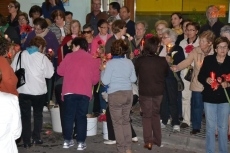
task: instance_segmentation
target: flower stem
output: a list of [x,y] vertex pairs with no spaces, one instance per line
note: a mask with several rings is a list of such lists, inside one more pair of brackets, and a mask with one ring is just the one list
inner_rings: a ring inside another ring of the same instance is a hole
[[96,92],[97,92],[98,94],[99,90],[101,83],[99,82]]
[[230,99],[228,94],[225,88],[224,87],[224,91],[227,99],[230,104]]

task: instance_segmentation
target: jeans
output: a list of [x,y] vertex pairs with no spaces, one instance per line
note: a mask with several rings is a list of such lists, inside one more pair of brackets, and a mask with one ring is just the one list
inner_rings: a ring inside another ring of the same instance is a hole
[[228,130],[228,122],[229,108],[229,104],[228,102],[226,103],[215,104],[204,102],[205,115],[206,119],[206,153],[215,153],[215,136],[216,126],[218,130],[218,137],[219,153],[228,153],[228,140],[227,136]]
[[88,110],[89,102],[90,98],[88,96],[76,94],[67,94],[69,95],[64,95],[64,109],[65,107],[64,116],[64,139],[66,140],[70,140],[72,139],[73,125],[74,121],[76,123],[74,124],[78,126],[76,128],[77,138],[77,142],[85,142],[87,131],[87,117],[86,117]]
[[107,106],[106,102],[102,96],[102,94],[101,93],[105,91],[105,87],[101,84],[99,89],[99,93],[100,107],[100,112],[103,113],[103,109],[106,110],[106,106]]
[[191,106],[191,112],[192,128],[195,129],[200,130],[201,128],[202,117],[204,106],[203,99],[202,101],[202,96],[201,92],[192,91]]
[[19,94],[19,104],[21,113],[22,127],[22,137],[24,144],[29,144],[31,143],[30,138],[31,140],[31,105],[33,108],[34,126],[34,129],[32,135],[32,139],[36,140],[40,140],[41,139],[40,135],[42,127],[43,119],[43,113],[42,115],[44,104],[46,101],[46,96],[45,94],[41,95],[35,95]]

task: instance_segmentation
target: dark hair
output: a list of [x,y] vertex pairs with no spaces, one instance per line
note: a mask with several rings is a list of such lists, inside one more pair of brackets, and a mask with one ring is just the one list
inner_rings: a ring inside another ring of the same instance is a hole
[[130,13],[130,9],[126,6],[121,7],[124,8],[125,8],[128,13]]
[[0,15],[0,26],[5,26],[8,22],[6,17],[1,14]]
[[[46,8],[48,11],[50,9],[51,3],[50,4],[49,0],[45,0]],[[60,6],[61,4],[62,6],[61,2],[62,4],[61,0],[55,0],[56,5]]]
[[117,12],[120,12],[120,4],[117,2],[112,2],[108,5],[112,6],[112,8],[117,10]]
[[28,24],[29,22],[28,14],[24,12],[20,12],[18,15],[18,19],[20,16],[26,17],[25,18]]
[[200,25],[196,22],[190,22],[186,25],[186,29],[188,26],[194,26],[196,30],[200,31],[198,30],[200,30]]
[[46,42],[44,38],[43,40],[43,38],[39,36],[36,36],[30,40],[29,46],[35,46],[39,48],[41,45],[42,47],[43,48],[46,46]]
[[97,27],[101,27],[101,25],[105,23],[108,24],[107,20],[103,19],[100,19],[97,24]]
[[69,11],[65,11],[65,16],[69,15],[73,16],[73,13]]
[[37,5],[34,5],[30,8],[29,13],[29,17],[33,18],[32,17],[34,12],[35,14],[37,11],[40,15],[41,17],[42,15],[42,8],[41,7]]
[[48,27],[48,25],[47,21],[43,18],[36,18],[33,22],[34,25],[40,25],[41,29],[44,29]]
[[146,39],[144,45],[143,51],[143,55],[155,55],[156,51],[157,53],[158,46],[160,43],[160,41],[158,37],[154,36],[153,37]]
[[9,2],[15,5],[13,6],[18,9],[17,12],[17,14],[21,12],[20,9],[20,3],[15,0],[13,0]]
[[228,47],[229,50],[230,48],[230,43],[228,39],[229,38],[223,37],[220,37],[216,38],[216,39],[213,45],[214,49],[217,49],[217,47],[220,43],[225,42],[227,43]]
[[128,45],[124,40],[121,39],[117,39],[119,40],[115,40],[112,44],[111,49],[111,55],[114,56],[121,56],[125,55],[128,51],[129,46]]
[[59,17],[63,18],[64,21],[65,19],[65,13],[61,10],[54,10],[53,12],[52,10],[51,17],[52,21],[54,21],[56,17],[61,16]]
[[91,24],[89,23],[88,23],[83,26],[83,30],[88,28],[92,28],[90,29],[93,30],[93,28]]
[[71,43],[73,45],[78,46],[79,45],[82,50],[83,48],[86,52],[88,49],[88,43],[86,39],[81,37],[77,37],[73,39]]
[[10,46],[10,42],[6,39],[4,37],[0,36],[0,56],[2,56],[6,55],[6,54],[8,51]]
[[181,21],[181,25],[182,25],[187,22],[190,22],[188,23],[193,22],[191,19],[183,19],[182,23]]
[[115,35],[116,34],[120,32],[120,29],[122,29],[126,26],[126,22],[122,20],[117,20],[113,22],[112,25],[112,31]]
[[[182,14],[178,12],[175,12],[171,14],[171,19],[173,15],[177,15],[179,19],[182,19],[182,22],[179,24],[182,25],[183,19],[183,18]],[[171,25],[171,28],[173,28],[173,26],[171,22],[170,21]]]

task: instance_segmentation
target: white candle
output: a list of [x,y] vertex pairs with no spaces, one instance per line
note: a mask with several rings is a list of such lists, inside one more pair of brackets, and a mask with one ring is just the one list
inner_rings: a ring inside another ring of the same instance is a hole
[[8,39],[8,35],[6,34],[4,35],[5,39]]

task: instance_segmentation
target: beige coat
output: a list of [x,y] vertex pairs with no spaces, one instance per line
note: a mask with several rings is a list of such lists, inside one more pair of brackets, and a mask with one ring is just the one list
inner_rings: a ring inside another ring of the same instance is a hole
[[[192,52],[190,52],[186,59],[179,63],[177,66],[178,71],[179,71],[186,68],[192,64],[194,61],[194,66],[193,70],[192,79],[190,85],[190,90],[192,91],[196,91],[200,92],[203,91],[203,85],[199,82],[197,78],[201,67],[204,59],[205,55],[200,48],[201,47],[195,47]],[[212,55],[214,53],[212,49],[208,55]]]

